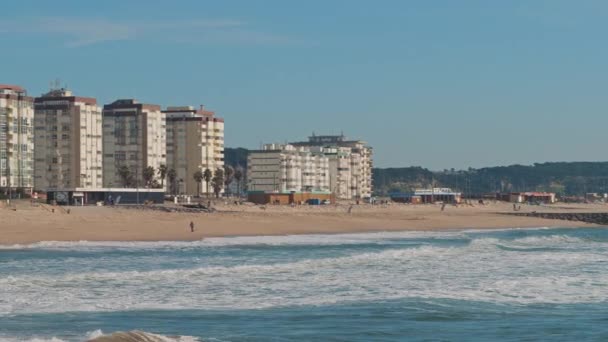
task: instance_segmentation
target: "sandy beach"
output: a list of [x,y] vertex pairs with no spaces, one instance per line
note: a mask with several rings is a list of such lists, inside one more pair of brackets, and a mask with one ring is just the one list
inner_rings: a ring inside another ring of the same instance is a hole
[[[544,227],[573,227],[594,226],[581,222],[577,222],[505,215],[513,210],[510,203],[493,203],[470,206],[448,206],[442,212],[440,205],[413,205],[393,204],[382,206],[361,205],[353,206],[352,213],[348,213],[349,204],[326,206],[303,206],[299,207],[277,206],[231,205],[220,203],[215,204],[216,211],[212,213],[198,213],[164,212],[143,208],[109,207],[68,207],[56,208],[53,213],[50,206],[31,206],[29,202],[17,202],[12,208],[0,208],[0,244],[24,244],[42,241],[150,241],[173,240],[196,240],[206,237],[231,236],[364,232],[379,231],[505,228]],[[596,212],[605,211],[605,205],[585,204],[569,205],[557,204],[552,206],[532,206],[522,205],[521,211],[564,212],[573,211]],[[195,231],[190,233],[189,223],[194,221]]]

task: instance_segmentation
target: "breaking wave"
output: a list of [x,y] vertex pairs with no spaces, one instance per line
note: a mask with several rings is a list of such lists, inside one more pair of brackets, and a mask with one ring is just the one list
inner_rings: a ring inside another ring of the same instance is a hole
[[[105,334],[100,330],[96,330],[88,333],[80,339],[81,341],[94,342],[197,342],[201,340],[192,336],[169,336],[136,330],[125,332],[117,332],[109,334]],[[0,341],[7,342],[69,342],[68,340],[56,337],[45,338],[43,337],[16,337],[4,336],[0,334]],[[213,341],[221,342],[222,341],[214,340]]]
[[[9,270],[14,263],[7,263],[8,270],[0,268],[7,276],[0,278],[0,315],[89,311],[201,309],[209,310],[270,308],[274,307],[318,305],[409,298],[437,298],[520,304],[551,303],[595,303],[608,301],[607,244],[575,236],[563,231],[537,232],[520,232],[514,235],[476,232],[418,232],[235,238],[210,239],[196,242],[77,243],[41,244],[30,248],[99,248],[107,250],[103,257],[112,261],[114,247],[151,249],[145,256],[147,265],[152,260],[159,264],[151,269],[139,269],[136,261],[123,257],[115,259],[123,263],[133,263],[130,270],[109,271],[95,268],[95,257],[76,262],[76,257],[61,259],[61,253],[48,252],[48,257],[64,260],[65,266],[58,272],[43,272],[44,263],[36,259],[28,260],[27,268],[42,269],[28,274]],[[330,246],[330,250],[341,243],[353,246],[332,256],[319,257],[315,252],[301,252],[296,256],[288,250],[270,248],[243,252],[219,248],[214,251],[215,258],[227,262],[211,265],[206,258],[187,259],[188,267],[176,267],[157,254],[157,248],[199,248],[240,245],[295,246],[299,245]],[[230,263],[235,253],[253,254],[251,263]],[[85,268],[70,269],[70,262],[75,265],[92,264]],[[411,245],[398,243],[414,239],[418,242]],[[372,249],[369,244],[381,245]]]

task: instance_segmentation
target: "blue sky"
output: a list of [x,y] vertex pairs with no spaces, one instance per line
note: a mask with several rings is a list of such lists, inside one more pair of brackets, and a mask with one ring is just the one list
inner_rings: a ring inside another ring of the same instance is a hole
[[278,142],[303,139],[311,133],[341,133],[368,141],[375,149],[375,163],[381,167],[419,165],[433,169],[473,167],[549,161],[606,160],[608,116],[608,1],[361,1],[353,0],[261,1],[150,1],[41,1],[20,0],[3,3],[0,11],[1,83],[21,84],[36,96],[47,90],[51,80],[59,79],[79,95],[96,97],[101,104],[120,98],[134,97],[144,102],[166,105],[204,105],[226,119],[226,146],[256,148],[262,142]]

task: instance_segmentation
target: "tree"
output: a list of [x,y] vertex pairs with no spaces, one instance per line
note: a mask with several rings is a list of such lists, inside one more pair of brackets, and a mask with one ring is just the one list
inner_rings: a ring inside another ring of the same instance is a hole
[[242,166],[238,165],[240,166],[237,166],[234,172],[234,176],[233,176],[237,183],[237,191],[240,197],[242,191],[241,186],[244,175],[244,171]]
[[235,170],[232,166],[228,165],[225,165],[224,168],[224,179],[225,189],[228,190],[231,183],[233,182],[234,178]]
[[209,197],[210,191],[210,183],[212,179],[213,175],[211,170],[209,169],[205,169],[203,173],[203,179],[205,180],[206,184],[206,189],[207,197]]
[[118,168],[117,172],[122,182],[124,188],[125,187],[126,188],[130,186],[132,182],[133,181],[131,172],[128,166],[124,165],[123,165]]
[[200,187],[201,183],[204,178],[203,172],[199,170],[193,174],[193,177],[195,181],[197,184],[197,196],[201,197],[200,196]]
[[153,180],[154,180],[155,170],[152,166],[148,166],[143,170],[142,174],[144,181],[146,187],[151,187]]
[[219,195],[224,185],[225,180],[224,177],[224,173],[223,169],[218,168],[215,173],[213,177],[211,182],[212,182],[213,189],[217,199],[218,197],[219,199]]
[[158,173],[160,178],[160,182],[161,188],[164,187],[164,182],[167,176],[168,169],[166,165],[165,164],[161,164],[158,169]]
[[170,185],[170,192],[173,194],[175,194],[175,184],[177,176],[176,171],[173,169],[169,169],[167,172],[167,177],[169,181]]

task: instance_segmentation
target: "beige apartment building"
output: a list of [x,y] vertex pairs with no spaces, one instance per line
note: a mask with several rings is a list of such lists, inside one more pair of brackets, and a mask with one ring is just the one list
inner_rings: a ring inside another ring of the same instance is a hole
[[204,179],[200,184],[195,181],[194,174],[198,171],[204,172],[207,168],[213,173],[218,169],[224,169],[224,119],[215,116],[215,112],[204,110],[202,105],[198,110],[191,106],[184,107],[169,107],[165,110],[167,126],[166,132],[167,168],[176,170],[176,184],[168,184],[167,189],[173,193],[195,195],[206,192],[209,187],[211,193],[213,191],[210,183],[208,187]]
[[[158,172],[160,165],[166,164],[166,124],[165,115],[161,110],[160,106],[141,103],[134,99],[121,99],[104,106],[103,111],[103,165],[104,177],[103,184],[105,188],[120,187],[146,187],[143,175],[145,169],[150,165],[154,170],[153,180],[155,184],[161,182]],[[126,167],[130,176],[126,179],[119,171],[122,167]]]
[[34,117],[33,98],[27,96],[26,90],[18,86],[0,84],[0,191],[10,193],[16,190],[31,193],[34,183],[33,173],[34,167],[34,148],[33,121]]
[[318,136],[313,134],[308,141],[291,143],[292,145],[300,147],[313,147],[322,148],[324,154],[329,160],[330,188],[337,198],[342,199],[357,199],[371,197],[372,191],[372,170],[373,166],[372,153],[372,149],[366,142],[359,140],[349,140],[343,135],[334,135]]
[[102,186],[103,173],[102,168],[102,123],[101,110],[94,98],[74,96],[71,91],[62,88],[53,90],[41,96],[34,99],[34,189],[45,191],[51,189],[74,188],[98,188]]
[[251,151],[248,157],[248,168],[247,172],[248,188],[249,192],[272,192],[276,193],[299,192],[315,192],[326,193],[330,192],[329,158],[323,154],[322,148],[316,147],[297,147],[292,145],[272,144],[263,145],[263,150]]

